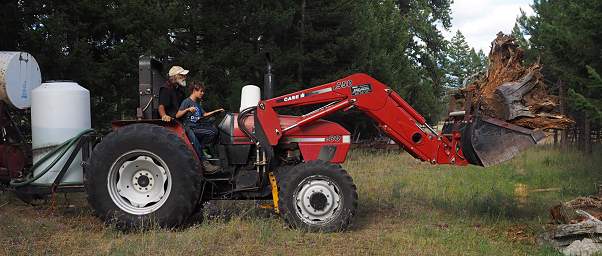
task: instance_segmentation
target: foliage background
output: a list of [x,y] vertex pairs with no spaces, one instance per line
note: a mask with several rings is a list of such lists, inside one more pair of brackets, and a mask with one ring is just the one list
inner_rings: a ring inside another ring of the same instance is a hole
[[[265,68],[264,53],[269,52],[273,56],[276,79],[276,95],[314,86],[357,72],[367,73],[392,87],[431,122],[436,122],[441,116],[446,88],[458,86],[458,76],[466,75],[464,66],[474,52],[463,52],[468,46],[462,37],[456,40],[453,54],[448,53],[449,44],[442,35],[440,29],[450,29],[450,0],[411,0],[347,1],[265,0],[261,1],[205,0],[127,0],[97,1],[20,0],[3,2],[0,11],[0,50],[29,51],[40,63],[44,80],[74,80],[90,90],[92,98],[93,127],[107,128],[111,120],[134,118],[138,101],[137,96],[138,58],[142,55],[152,55],[167,63],[181,65],[191,70],[191,77],[205,82],[209,88],[206,100],[209,108],[221,107],[234,112],[238,107],[241,87],[247,84],[262,85]],[[345,115],[358,116],[358,112],[334,116],[351,130],[370,130],[365,135],[375,134],[375,129],[363,115],[351,123]],[[448,67],[457,72],[446,76]]]
[[[137,96],[138,58],[142,55],[153,55],[169,65],[178,64],[191,70],[192,79],[204,81],[210,89],[206,99],[208,108],[222,107],[233,112],[238,108],[241,87],[247,84],[262,85],[265,69],[264,52],[273,55],[276,79],[276,95],[314,86],[357,72],[367,73],[393,88],[433,124],[445,115],[446,91],[462,86],[473,74],[484,71],[488,63],[484,53],[471,50],[460,30],[448,42],[440,32],[451,28],[451,0],[330,0],[264,0],[260,1],[208,0],[115,0],[109,1],[3,0],[0,7],[0,51],[27,51],[34,55],[41,66],[44,80],[74,80],[91,91],[92,99],[93,126],[98,129],[107,128],[111,120],[134,118],[138,101]],[[558,80],[567,85],[569,114],[577,119],[579,128],[588,120],[595,131],[602,121],[602,82],[598,73],[602,70],[601,29],[602,1],[567,1],[535,0],[532,5],[534,16],[520,15],[512,33],[526,50],[529,62],[539,61],[543,64],[545,77],[553,94],[558,94]],[[365,131],[362,136],[372,136],[378,132],[366,117],[356,112],[334,115],[334,119],[353,131]]]

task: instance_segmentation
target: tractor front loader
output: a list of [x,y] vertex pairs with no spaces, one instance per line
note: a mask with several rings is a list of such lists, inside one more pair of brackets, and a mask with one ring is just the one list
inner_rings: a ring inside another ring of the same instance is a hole
[[[167,123],[156,119],[156,93],[161,81],[159,64],[144,59],[141,63],[141,107],[138,112],[140,120],[113,122],[114,131],[109,134],[94,148],[85,173],[85,187],[89,202],[99,217],[125,229],[158,224],[163,227],[176,227],[202,209],[203,202],[210,200],[272,200],[274,210],[281,215],[290,226],[306,230],[327,232],[344,230],[351,224],[357,209],[358,195],[352,178],[342,167],[351,145],[350,132],[337,123],[321,119],[338,111],[358,110],[372,118],[385,133],[414,157],[432,164],[474,165],[489,166],[509,159],[543,137],[541,132],[521,128],[502,121],[474,113],[452,112],[442,132],[438,133],[405,101],[393,90],[366,74],[356,74],[322,85],[278,97],[250,100],[256,103],[236,113],[226,113],[217,124],[219,134],[217,143],[211,147],[212,163],[221,167],[219,172],[205,174],[182,125],[178,122]],[[300,116],[281,115],[277,112],[282,109],[319,104],[317,109]],[[270,71],[266,80],[273,81]]]

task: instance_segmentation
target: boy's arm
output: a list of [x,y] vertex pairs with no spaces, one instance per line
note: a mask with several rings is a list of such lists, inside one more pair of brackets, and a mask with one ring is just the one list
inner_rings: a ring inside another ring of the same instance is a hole
[[186,115],[187,112],[194,112],[195,107],[189,106],[189,105],[187,101],[183,101],[181,104],[179,109],[176,114],[176,118],[180,118]]
[[185,110],[179,110],[176,114],[176,118],[178,118],[178,119],[184,116],[188,111],[188,109],[183,109]]
[[222,108],[209,112],[205,112],[203,113],[203,117],[205,117],[215,114],[213,113],[217,113],[225,110]]

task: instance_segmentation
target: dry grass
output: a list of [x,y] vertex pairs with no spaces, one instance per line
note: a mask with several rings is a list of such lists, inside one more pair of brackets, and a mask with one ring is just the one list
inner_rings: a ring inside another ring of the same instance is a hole
[[[360,209],[354,227],[348,232],[331,234],[305,233],[287,228],[281,219],[267,210],[259,209],[254,202],[219,202],[212,207],[211,214],[203,223],[193,223],[188,227],[177,230],[157,229],[145,232],[122,233],[104,225],[93,216],[82,195],[59,196],[54,210],[47,205],[35,207],[25,205],[6,192],[0,194],[0,254],[9,255],[53,254],[58,255],[84,254],[89,255],[251,255],[265,254],[284,255],[347,255],[351,254],[402,255],[554,255],[554,250],[536,245],[534,237],[549,220],[547,207],[575,196],[595,193],[595,184],[602,182],[602,160],[573,153],[564,153],[548,147],[538,147],[507,163],[493,168],[434,166],[416,161],[406,154],[378,151],[353,151],[344,167],[349,170],[358,186],[360,198]],[[528,190],[542,188],[560,188],[560,191],[527,193],[517,197],[515,191],[517,187]]]

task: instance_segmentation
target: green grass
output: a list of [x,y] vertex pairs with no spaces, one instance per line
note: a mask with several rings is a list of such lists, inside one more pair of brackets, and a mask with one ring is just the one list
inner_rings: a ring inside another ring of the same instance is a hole
[[[11,255],[50,254],[133,255],[198,255],[202,254],[237,255],[271,254],[276,255],[348,255],[353,254],[400,255],[556,255],[553,249],[536,245],[535,238],[549,221],[548,208],[561,201],[598,192],[595,184],[602,183],[602,159],[577,153],[569,153],[543,146],[533,149],[507,163],[492,168],[437,166],[419,162],[407,155],[396,152],[358,150],[351,152],[344,166],[352,175],[357,186],[360,199],[359,211],[353,228],[347,232],[330,234],[306,233],[289,229],[279,217],[249,201],[217,203],[217,217],[176,230],[156,229],[144,232],[123,233],[104,225],[93,216],[82,195],[58,196],[56,206],[52,209],[47,205],[33,207],[25,205],[6,192],[0,194],[0,254]],[[521,197],[515,191],[517,187],[526,189],[555,188],[560,190],[548,192],[530,192]]]

